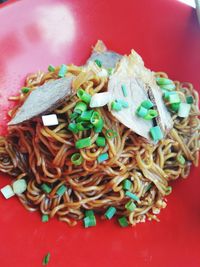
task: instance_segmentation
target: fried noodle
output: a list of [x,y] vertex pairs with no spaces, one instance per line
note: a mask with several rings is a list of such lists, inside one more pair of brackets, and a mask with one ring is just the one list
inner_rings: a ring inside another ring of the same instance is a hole
[[[113,117],[106,107],[96,109],[102,116],[105,122],[103,130],[104,135],[107,129],[113,129],[118,135],[112,139],[107,138],[106,147],[99,147],[95,144],[98,134],[90,130],[80,132],[75,134],[66,129],[70,121],[69,117],[79,98],[75,95],[68,99],[58,108],[54,112],[58,115],[59,125],[52,127],[43,126],[41,118],[36,118],[18,125],[9,127],[9,134],[5,137],[0,137],[0,171],[8,174],[17,179],[26,179],[28,186],[26,192],[18,196],[21,202],[27,210],[32,211],[39,210],[41,214],[47,214],[50,218],[57,216],[59,220],[63,221],[72,226],[84,217],[84,210],[91,209],[103,216],[103,214],[110,205],[117,208],[117,214],[126,216],[131,225],[153,219],[158,220],[157,215],[166,205],[166,195],[170,194],[171,188],[169,182],[180,177],[185,178],[189,175],[191,164],[198,165],[200,144],[199,140],[200,130],[198,100],[198,95],[191,83],[183,83],[175,81],[176,89],[181,99],[185,101],[187,96],[192,95],[194,100],[188,118],[181,118],[173,114],[174,127],[165,138],[155,145],[146,143],[144,139],[127,128]],[[73,89],[76,90],[80,87],[90,94],[106,91],[108,78],[99,77],[90,72],[86,73],[79,67],[68,65],[68,71],[66,76],[74,76]],[[31,91],[49,81],[58,79],[58,66],[55,71],[46,73],[41,71],[27,77],[25,86],[31,88]],[[133,182],[133,191],[139,198],[136,209],[131,212],[124,208],[127,200],[121,183],[128,178]],[[84,161],[80,166],[73,165],[70,159],[74,153],[79,151],[75,147],[75,140],[91,136],[92,144],[89,148],[79,149]],[[12,119],[19,108],[24,102],[28,94],[21,94],[10,99],[18,103],[9,113]],[[97,158],[101,153],[108,153],[110,159],[98,165]],[[41,183],[46,183],[52,186],[52,191],[48,194],[41,189]],[[67,185],[67,190],[61,197],[55,193],[61,185]],[[183,155],[186,160],[186,164],[180,164],[177,160],[178,155]],[[157,77],[168,77],[164,72],[158,72]]]

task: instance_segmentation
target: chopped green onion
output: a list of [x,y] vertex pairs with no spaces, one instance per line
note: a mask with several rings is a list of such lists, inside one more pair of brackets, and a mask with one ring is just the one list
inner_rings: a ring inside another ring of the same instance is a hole
[[163,139],[164,136],[163,135],[162,131],[159,126],[154,126],[156,127],[152,127],[150,130],[150,133],[154,141],[158,141],[162,139]]
[[24,87],[21,89],[22,93],[27,94],[30,90],[30,88],[26,87]]
[[13,188],[14,193],[17,195],[21,194],[25,192],[27,188],[27,184],[25,180],[24,179],[20,179],[18,180],[17,180],[14,182],[12,186]]
[[68,129],[74,133],[78,133],[78,131],[76,123],[69,123],[68,128]]
[[113,69],[111,68],[109,68],[107,69],[108,73],[109,76],[113,74]]
[[129,180],[127,179],[123,181],[123,189],[126,190],[130,190],[132,186],[132,182]]
[[64,64],[62,64],[58,73],[58,77],[62,78],[66,76],[65,75],[67,71],[67,66]]
[[88,104],[90,103],[91,99],[91,95],[86,92],[82,89],[79,89],[77,92],[77,96],[84,102]]
[[53,65],[49,65],[48,68],[49,73],[50,72],[54,72],[55,71],[55,67]]
[[175,112],[177,112],[179,109],[180,103],[172,103],[174,104],[170,104],[170,109],[174,111]]
[[106,139],[103,137],[97,137],[96,142],[97,146],[100,147],[104,147],[106,144]]
[[129,197],[134,200],[137,201],[139,200],[139,197],[133,193],[129,192],[131,191],[126,191],[125,194],[128,198]]
[[106,130],[105,136],[109,139],[112,139],[116,137],[117,136],[117,132],[111,129],[107,129],[109,130]]
[[50,253],[49,253],[44,257],[42,265],[43,264],[44,265],[48,265],[48,264],[50,260]]
[[74,110],[76,113],[80,113],[80,114],[85,111],[87,110],[87,104],[83,102],[78,102],[75,107]]
[[147,109],[149,109],[153,107],[154,105],[150,100],[146,100],[142,102],[141,105],[143,107]]
[[170,104],[176,103],[180,103],[181,101],[179,96],[176,92],[176,94],[173,94],[169,95],[169,100]]
[[93,126],[94,124],[94,129],[95,133],[97,133],[101,132],[104,124],[103,120],[100,114],[96,111],[94,111],[90,120],[90,121],[92,124]]
[[162,77],[157,77],[156,79],[156,83],[159,85],[165,85],[174,84],[174,83],[171,79]]
[[51,187],[44,183],[44,184],[41,185],[41,189],[46,193],[48,194],[52,191]]
[[90,223],[91,219],[90,221],[90,217],[85,217],[83,220],[85,228],[87,228],[91,226]]
[[170,186],[168,186],[166,191],[165,194],[167,195],[171,194],[172,191],[172,187]]
[[81,154],[79,153],[74,153],[71,157],[71,162],[75,165],[81,165],[83,161],[83,158]]
[[140,117],[144,118],[148,113],[148,109],[145,108],[141,106],[136,110],[136,114]]
[[131,211],[131,212],[135,210],[136,206],[132,200],[130,200],[127,204],[126,202],[125,208],[130,211]]
[[121,111],[122,107],[121,103],[117,102],[118,101],[113,101],[111,104],[111,109],[115,111]]
[[102,118],[101,117],[97,125],[94,126],[94,132],[96,133],[100,133],[102,131],[104,124],[104,122]]
[[92,226],[96,226],[96,220],[95,216],[88,216],[84,218],[84,224],[85,228],[91,227]]
[[190,104],[185,103],[181,103],[179,107],[178,114],[179,117],[186,118],[188,117],[190,112],[191,106]]
[[109,207],[105,213],[104,216],[108,219],[110,220],[114,215],[116,212],[116,208],[114,207]]
[[49,220],[49,216],[45,214],[43,214],[42,217],[42,222],[48,222]]
[[116,102],[120,104],[123,108],[128,108],[129,106],[128,102],[122,99],[117,99]]
[[98,124],[100,124],[101,119],[101,115],[98,113],[100,112],[94,111],[90,119],[90,121],[94,126],[98,126]]
[[58,195],[61,197],[67,190],[67,187],[65,185],[61,185],[63,186],[59,187],[56,193]]
[[92,210],[86,210],[85,213],[84,224],[86,228],[91,226],[95,226],[96,224],[96,219],[94,215],[94,211]]
[[86,210],[85,213],[85,217],[94,217],[94,211],[92,210]]
[[104,161],[108,160],[109,156],[108,153],[102,153],[104,154],[100,154],[97,159],[98,163],[102,163]]
[[163,90],[172,91],[176,88],[175,84],[171,83],[173,84],[164,85],[160,85],[160,88]]
[[177,156],[177,161],[182,165],[184,165],[186,161],[184,157],[182,155],[178,155],[180,156]]
[[91,138],[89,137],[81,139],[80,138],[77,142],[76,140],[75,147],[78,149],[85,148],[91,146],[92,142],[91,144]]
[[128,226],[128,222],[126,217],[124,215],[122,218],[121,216],[118,220],[119,223],[121,227],[127,227]]
[[78,113],[74,112],[70,114],[69,117],[71,120],[75,120],[79,115]]
[[144,119],[147,120],[151,120],[156,117],[158,116],[158,112],[156,110],[152,109],[151,109],[149,110],[148,111],[148,112],[146,116],[144,116]]
[[123,94],[124,97],[127,97],[128,96],[127,91],[126,85],[124,84],[122,84],[121,87]]
[[92,110],[86,111],[88,110],[82,112],[82,113],[77,120],[77,122],[84,121],[90,121],[91,118],[94,111]]
[[164,85],[173,84],[173,81],[167,78],[158,77],[157,79],[156,77],[156,81],[158,85]]
[[193,96],[187,96],[186,98],[186,102],[189,104],[193,104],[194,100]]
[[83,121],[78,123],[77,122],[77,126],[76,124],[78,131],[82,131],[90,129],[93,127],[89,122]]
[[177,92],[171,91],[173,92],[167,91],[165,91],[164,94],[164,98],[165,100],[169,100],[169,96],[175,94],[177,94]]
[[97,66],[101,68],[102,66],[102,62],[100,60],[96,59],[95,62]]

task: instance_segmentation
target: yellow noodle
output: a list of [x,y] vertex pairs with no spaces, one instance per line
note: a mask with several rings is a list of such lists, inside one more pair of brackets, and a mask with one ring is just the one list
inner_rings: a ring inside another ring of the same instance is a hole
[[[30,211],[40,210],[41,214],[46,214],[51,217],[57,216],[59,220],[65,222],[71,226],[76,225],[77,221],[83,219],[85,209],[92,209],[102,215],[109,206],[116,207],[118,216],[126,216],[131,225],[153,219],[158,221],[157,213],[166,206],[165,198],[169,190],[169,181],[176,179],[180,176],[185,178],[189,175],[191,163],[198,166],[200,143],[199,139],[200,131],[198,100],[198,94],[190,83],[183,83],[175,81],[176,89],[180,97],[184,102],[189,94],[194,98],[189,117],[184,119],[179,118],[176,114],[172,114],[174,127],[165,138],[155,145],[146,144],[143,138],[137,135],[123,125],[113,117],[106,107],[96,109],[104,119],[104,127],[102,133],[98,134],[91,131],[85,131],[74,134],[68,131],[69,116],[79,100],[75,93],[80,86],[92,95],[98,92],[103,92],[107,90],[108,79],[96,76],[93,72],[84,72],[82,67],[68,65],[67,77],[73,76],[73,95],[54,111],[58,115],[59,125],[54,127],[44,127],[39,117],[29,122],[25,122],[18,126],[10,126],[8,136],[0,138],[0,171],[9,174],[17,179],[25,179],[28,185],[27,190],[24,194],[19,195],[20,202]],[[50,80],[58,79],[59,67],[56,67],[54,72],[44,72],[40,71],[27,77],[25,84],[31,91]],[[134,211],[130,212],[125,208],[125,204],[130,200],[125,194],[123,187],[123,183],[127,178],[132,182],[131,192],[139,197]],[[117,135],[113,140],[106,137],[106,147],[97,147],[96,140],[98,136],[106,135],[108,129],[114,130]],[[29,94],[21,94],[10,98],[18,103],[9,113],[12,119]],[[91,136],[91,146],[83,149],[77,150],[74,145],[77,140]],[[77,166],[72,164],[70,156],[79,151],[83,158],[83,163]],[[109,153],[109,159],[101,164],[97,163],[97,157],[103,153]],[[47,183],[52,189],[49,194],[41,189],[41,183]],[[62,196],[57,195],[57,191],[63,184],[68,188]],[[186,158],[186,164],[180,164],[176,158],[182,155]],[[154,76],[167,78],[167,73],[159,72]]]

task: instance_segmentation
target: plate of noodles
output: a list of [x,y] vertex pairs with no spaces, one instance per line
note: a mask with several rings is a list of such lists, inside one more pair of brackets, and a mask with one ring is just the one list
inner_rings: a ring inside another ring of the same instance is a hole
[[[200,66],[200,59],[198,49],[200,42],[198,23],[192,9],[175,1],[154,1],[146,11],[141,3],[126,2],[121,16],[121,6],[115,2],[112,17],[106,1],[97,1],[93,4],[89,1],[58,1],[44,0],[31,2],[25,1],[9,1],[0,7],[0,17],[4,26],[0,31],[0,105],[1,109],[0,156],[0,222],[2,226],[0,260],[2,266],[64,266],[68,265],[81,266],[199,266],[200,205],[198,172],[200,143],[199,94],[198,74]],[[167,17],[174,15],[170,22],[155,10],[165,10]],[[112,7],[115,1],[109,1]]]

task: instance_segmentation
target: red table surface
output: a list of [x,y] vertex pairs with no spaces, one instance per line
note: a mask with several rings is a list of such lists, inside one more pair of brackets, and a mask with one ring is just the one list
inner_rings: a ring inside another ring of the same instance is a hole
[[[1,125],[0,134],[5,133],[7,118],[6,112],[12,104],[7,101],[7,97],[16,93],[22,84],[26,74],[38,70],[46,70],[50,63],[55,65],[65,63],[82,64],[89,55],[91,46],[99,39],[103,39],[109,48],[123,54],[129,52],[132,47],[141,54],[147,66],[155,71],[162,70],[167,72],[172,79],[192,82],[196,88],[200,90],[199,82],[200,58],[200,27],[197,22],[195,10],[175,0],[127,0],[121,1],[109,0],[73,0],[69,1],[59,0],[26,0],[22,1],[10,1],[0,6],[0,119]],[[195,267],[200,266],[200,185],[198,169],[193,168],[188,179],[173,183],[173,193],[168,198],[168,207],[160,214],[161,223],[149,222],[125,229],[120,228],[114,220],[102,222],[98,220],[97,227],[84,229],[81,224],[73,228],[68,227],[65,223],[53,220],[48,223],[42,223],[39,213],[29,213],[24,209],[16,198],[6,200],[0,195],[0,267],[32,267],[41,266],[42,258],[47,252],[51,252],[51,259],[48,266],[65,267],[69,266],[78,267],[87,267],[91,266],[100,267],[141,267],[145,266],[180,267],[188,266]],[[0,187],[4,186],[11,180],[1,174],[0,181]]]

